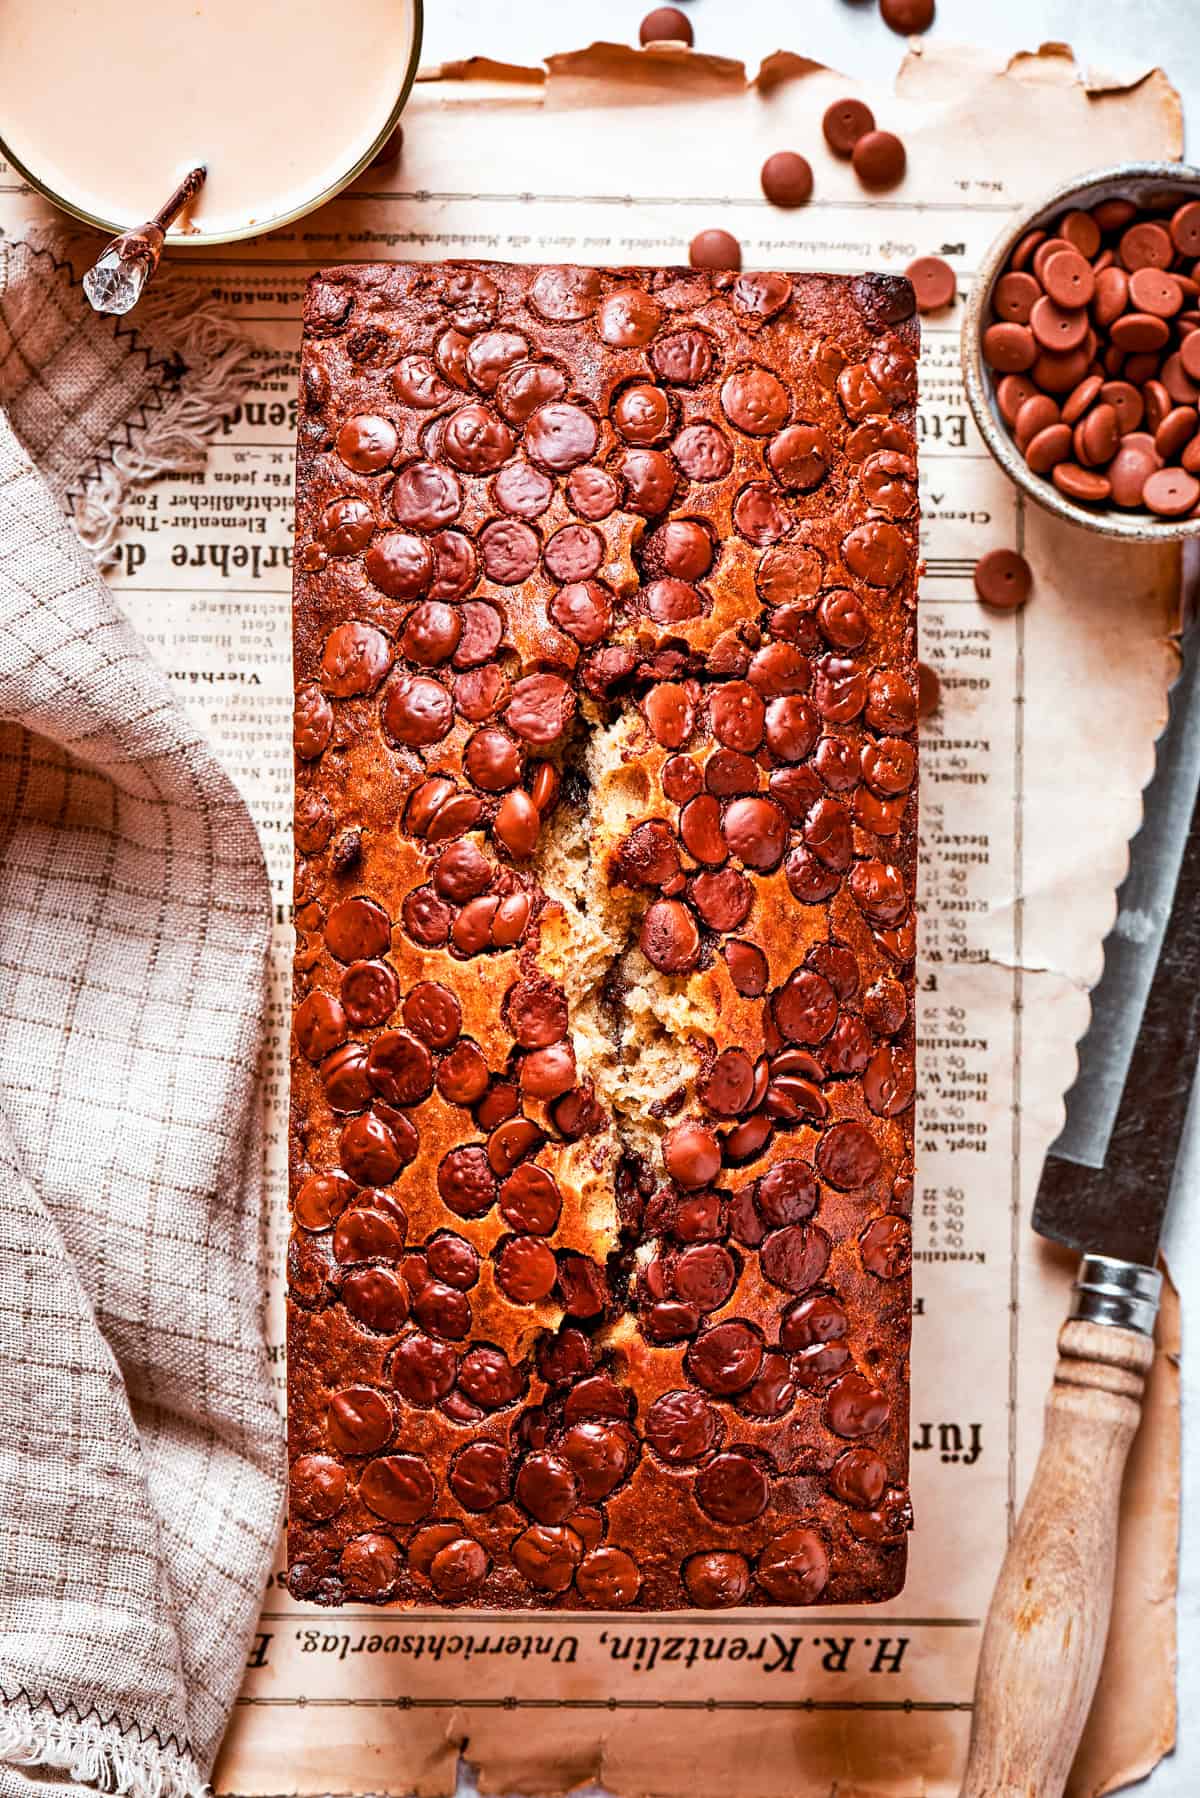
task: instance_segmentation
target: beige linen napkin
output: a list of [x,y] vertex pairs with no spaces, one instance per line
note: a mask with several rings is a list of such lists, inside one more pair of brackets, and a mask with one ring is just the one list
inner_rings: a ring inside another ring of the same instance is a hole
[[0,1798],[43,1798],[80,1787],[161,1798],[203,1789],[239,1683],[276,1537],[282,1493],[280,1421],[270,1391],[262,1327],[261,1177],[257,1076],[270,905],[261,852],[245,805],[184,715],[63,515],[65,505],[94,549],[110,543],[128,482],[167,467],[191,466],[246,375],[243,353],[207,311],[180,326],[180,300],[164,290],[145,330],[93,317],[59,254],[0,242],[0,559]]

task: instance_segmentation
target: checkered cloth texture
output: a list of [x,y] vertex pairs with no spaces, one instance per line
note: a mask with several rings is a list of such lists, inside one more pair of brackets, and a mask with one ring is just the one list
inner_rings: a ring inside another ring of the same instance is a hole
[[[263,1332],[262,1201],[258,1071],[271,900],[249,813],[119,611],[60,508],[89,458],[103,460],[146,404],[147,356],[132,334],[88,313],[62,264],[31,259],[43,296],[0,294],[0,402],[16,368],[28,377],[15,403],[24,438],[52,472],[54,493],[0,410],[0,1798],[57,1798],[82,1787],[159,1798],[202,1791],[237,1691],[277,1537],[282,1493],[281,1425],[271,1394]],[[14,318],[31,326],[15,344]]]

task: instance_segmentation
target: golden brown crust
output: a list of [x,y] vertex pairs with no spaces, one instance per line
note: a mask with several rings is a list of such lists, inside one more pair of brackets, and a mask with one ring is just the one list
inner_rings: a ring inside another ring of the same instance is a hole
[[313,279],[306,299],[296,534],[297,841],[289,1356],[291,1589],[316,1601],[623,1608],[863,1602],[897,1592],[904,1572],[912,1149],[915,818],[915,324],[908,284],[887,278],[460,264],[341,267]]

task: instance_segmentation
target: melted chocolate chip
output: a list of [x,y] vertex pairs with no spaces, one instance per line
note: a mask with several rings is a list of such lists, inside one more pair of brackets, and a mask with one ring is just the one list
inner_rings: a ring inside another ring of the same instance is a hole
[[749,1588],[751,1571],[743,1555],[731,1551],[708,1551],[688,1557],[683,1572],[686,1589],[694,1604],[702,1609],[731,1607],[740,1604]]

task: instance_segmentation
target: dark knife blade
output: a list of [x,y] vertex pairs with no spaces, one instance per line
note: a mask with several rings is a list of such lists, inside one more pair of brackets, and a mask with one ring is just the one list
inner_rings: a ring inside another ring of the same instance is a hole
[[[1200,654],[1195,629],[1185,644],[1184,665],[1172,694],[1170,723],[1160,742],[1155,777],[1146,791],[1143,826],[1131,844],[1130,870],[1118,896],[1117,922],[1105,945],[1105,972],[1093,995],[1093,1021],[1080,1046],[1079,1074],[1067,1098],[1067,1122],[1045,1160],[1032,1220],[1037,1232],[1082,1251],[1154,1265],[1200,1045]],[[1180,818],[1187,817],[1170,906],[1123,1080],[1115,1045],[1131,985],[1137,986],[1137,956],[1147,954],[1130,920],[1147,921],[1146,898],[1156,876],[1162,905],[1163,859],[1180,840]]]

